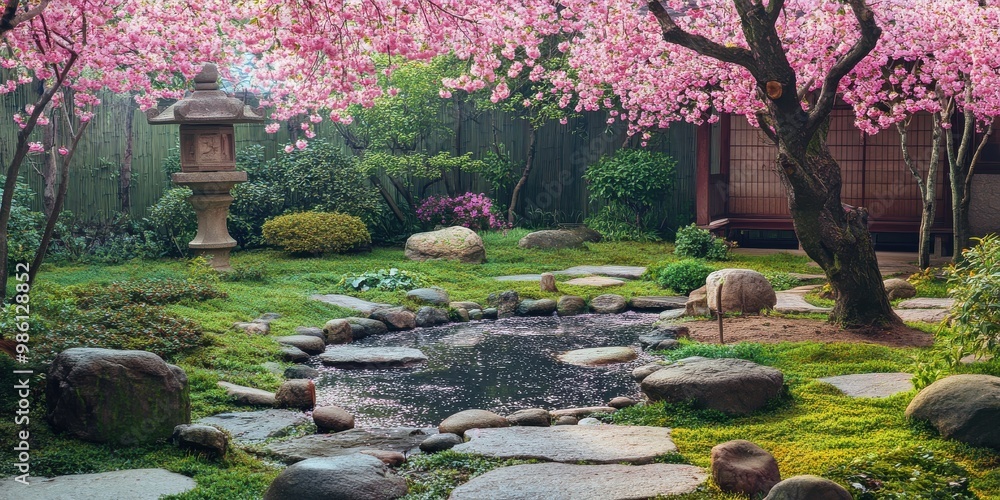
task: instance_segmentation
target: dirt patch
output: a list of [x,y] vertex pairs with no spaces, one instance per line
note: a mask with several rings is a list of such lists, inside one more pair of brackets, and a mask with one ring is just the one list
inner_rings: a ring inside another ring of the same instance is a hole
[[[809,341],[829,343],[836,342],[863,342],[894,347],[930,347],[933,343],[933,335],[904,326],[874,333],[867,331],[844,330],[820,320],[779,318],[758,316],[731,317],[724,320],[724,337],[727,344],[742,342],[771,343]],[[718,343],[718,323],[714,320],[684,322],[689,329],[692,339],[703,343]]]

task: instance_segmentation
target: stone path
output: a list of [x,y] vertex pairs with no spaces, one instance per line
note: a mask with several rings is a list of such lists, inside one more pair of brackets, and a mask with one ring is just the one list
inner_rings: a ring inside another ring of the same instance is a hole
[[785,313],[828,313],[832,310],[829,308],[815,306],[804,300],[804,296],[816,288],[817,284],[798,287],[784,291],[776,292],[777,301],[774,309],[776,312]]
[[655,312],[666,310],[680,309],[684,309],[688,300],[688,296],[637,296],[629,300],[629,305],[632,309]]
[[896,314],[904,321],[917,322],[924,322],[934,324],[942,322],[948,317],[949,311],[946,309],[895,309]]
[[12,478],[0,479],[0,500],[100,500],[117,499],[140,500],[156,500],[165,495],[177,495],[196,488],[196,482],[192,478],[162,469],[134,469],[92,474],[67,475],[50,478],[32,476],[28,479],[29,485],[18,483]]
[[354,429],[332,434],[316,434],[279,442],[272,443],[265,447],[265,451],[275,456],[283,462],[289,464],[310,458],[344,456],[368,450],[394,451],[406,454],[417,451],[420,443],[430,435],[438,432],[433,428],[402,428],[384,429]]
[[701,468],[689,465],[669,464],[656,464],[639,466],[617,465],[576,465],[555,463],[518,465],[496,469],[474,479],[454,490],[450,500],[477,500],[487,498],[494,500],[624,500],[684,494],[694,492],[699,485],[707,479],[707,473]]
[[575,278],[564,282],[565,285],[599,287],[605,287],[620,286],[625,284],[625,281],[618,279],[599,276],[589,276],[587,277]]
[[371,347],[333,346],[318,357],[324,365],[339,367],[370,368],[403,367],[427,361],[427,357],[419,349],[400,347]]
[[960,362],[964,364],[971,364],[987,362],[993,359],[993,356],[987,354],[983,355],[970,354],[961,358]]
[[[583,276],[594,275],[625,279],[639,279],[646,270],[646,267],[630,266],[585,266],[573,266],[564,270],[551,272],[551,274],[558,275]],[[540,281],[542,274],[521,274],[519,275],[512,275],[495,277],[494,279],[498,281]]]
[[571,463],[583,461],[599,464],[649,464],[659,455],[676,452],[676,447],[670,437],[670,429],[659,427],[605,425],[594,426],[517,427],[467,430],[465,434],[470,440],[453,448],[457,452],[477,454],[499,458],[536,459],[545,461]]
[[866,373],[820,378],[816,380],[833,385],[842,391],[845,395],[856,398],[882,398],[891,396],[899,393],[911,391],[913,387],[911,380],[912,374],[895,372],[897,373]]
[[300,412],[289,410],[272,409],[260,411],[223,413],[200,419],[195,423],[217,426],[229,432],[236,442],[251,443],[263,441],[267,439],[287,435],[294,426],[310,423],[310,419]]
[[325,295],[317,294],[313,294],[310,298],[321,302],[366,314],[370,314],[377,309],[392,307],[391,305],[371,302],[351,296],[338,294],[329,294]]
[[955,300],[951,298],[913,298],[901,302],[896,306],[900,309],[950,309],[954,304]]

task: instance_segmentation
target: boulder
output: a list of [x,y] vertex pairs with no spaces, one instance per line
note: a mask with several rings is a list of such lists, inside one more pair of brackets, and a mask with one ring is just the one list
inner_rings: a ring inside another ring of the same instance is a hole
[[296,335],[307,335],[312,336],[326,340],[326,336],[322,328],[314,327],[298,326],[300,327],[296,327],[294,331]]
[[458,317],[458,322],[468,322],[472,319],[469,311],[465,309],[457,309],[455,311]]
[[777,297],[773,288],[769,281],[760,272],[744,269],[724,269],[711,273],[706,279],[707,306],[713,311],[719,310],[716,301],[718,283],[723,283],[722,290],[722,309],[724,313],[738,312],[744,314],[757,314],[764,310],[773,309],[777,302]]
[[448,450],[459,444],[463,443],[464,441],[462,437],[456,434],[438,434],[434,435],[431,435],[420,444],[420,450],[426,453],[435,453]]
[[634,310],[653,312],[657,312],[666,310],[683,309],[688,299],[682,296],[640,296],[632,298],[629,302],[630,307]]
[[270,327],[268,322],[238,322],[233,324],[234,329],[243,331],[248,334],[255,335],[266,335],[270,333]]
[[359,340],[372,335],[380,335],[388,332],[388,328],[385,323],[374,319],[357,317],[343,318],[350,323],[352,328],[352,336],[354,340]]
[[459,226],[455,226],[435,231],[413,234],[406,240],[404,255],[411,260],[421,261],[442,259],[449,260],[455,260],[465,263],[480,264],[485,261],[485,250],[483,242],[479,235],[467,228]]
[[175,427],[170,440],[182,448],[202,452],[221,457],[226,454],[228,439],[224,432],[215,427],[201,424],[182,424]]
[[[491,319],[512,317],[516,310],[520,301],[519,294],[515,291],[510,290],[497,294],[490,294],[488,298],[489,305],[496,307],[496,318]],[[488,309],[483,311],[486,318]]]
[[543,230],[530,233],[521,238],[518,243],[519,248],[526,249],[552,249],[579,248],[583,247],[585,241],[582,234],[575,231],[567,230]]
[[439,432],[443,434],[451,433],[463,436],[466,430],[476,428],[492,428],[507,427],[511,424],[505,418],[489,411],[478,409],[471,409],[456,413],[446,418],[439,426]]
[[602,241],[603,237],[599,232],[586,226],[580,225],[581,226],[576,226],[567,230],[574,232],[586,242],[592,242],[596,243]]
[[853,496],[848,491],[838,484],[827,479],[811,475],[801,475],[789,478],[774,485],[764,500],[853,500]]
[[704,286],[693,291],[689,294],[688,299],[685,303],[685,315],[690,316],[708,316],[711,312],[708,307],[707,296],[707,287]]
[[292,336],[276,337],[276,341],[281,344],[293,346],[310,355],[314,355],[322,353],[326,347],[324,340],[313,336],[305,335],[290,335]]
[[556,311],[557,305],[556,301],[551,299],[541,299],[537,300],[527,299],[523,299],[517,307],[516,312],[517,316],[550,316]]
[[[467,310],[467,312],[470,320],[476,321],[484,319],[484,315],[482,310],[478,309]],[[458,311],[464,310],[463,308]]]
[[378,320],[385,324],[390,331],[394,331],[409,330],[415,328],[415,314],[403,307],[394,307],[376,310],[371,315],[371,319]]
[[197,423],[219,427],[229,433],[235,442],[254,443],[287,435],[296,427],[308,423],[308,419],[300,412],[289,410],[270,409],[260,411],[223,413],[200,419]]
[[296,438],[272,442],[264,447],[264,451],[284,463],[289,464],[312,458],[345,456],[372,450],[388,451],[409,454],[419,451],[419,444],[430,435],[435,433],[433,428],[424,429],[408,427],[398,428],[376,428],[362,429],[356,428],[335,433],[310,434]]
[[783,375],[781,371],[745,360],[729,358],[715,359],[692,357],[675,362],[646,376],[640,383],[641,389],[651,401],[683,402],[690,401],[697,407],[721,411],[728,414],[745,415],[761,409],[783,393]]
[[906,280],[898,278],[894,278],[883,281],[885,290],[888,296],[889,300],[904,299],[915,297],[917,292],[915,287]]
[[334,319],[327,322],[322,330],[324,341],[328,344],[344,344],[352,342],[354,338],[352,326],[350,322],[345,319]]
[[313,381],[308,379],[295,379],[285,381],[279,388],[275,396],[275,406],[282,408],[294,408],[304,410],[311,410],[315,405],[316,396],[315,385]]
[[406,293],[407,298],[420,305],[445,306],[451,302],[447,291],[438,287],[432,287],[430,288],[419,288],[411,290]]
[[555,419],[555,422],[552,424],[557,426],[570,425],[574,426],[577,425],[579,420],[576,417],[568,415],[564,415]]
[[283,375],[285,379],[314,379],[320,376],[319,370],[307,365],[294,365],[285,369]]
[[499,313],[498,308],[486,308],[482,309],[482,318],[485,319],[494,320],[498,319]]
[[770,453],[753,443],[745,440],[733,440],[714,446],[711,451],[711,472],[716,485],[724,492],[742,494],[754,498],[765,495],[781,480],[777,462]]
[[540,277],[540,292],[553,293],[559,292],[556,285],[555,276],[551,273],[542,273]]
[[937,381],[920,391],[907,407],[904,415],[910,419],[930,422],[943,437],[954,439],[975,446],[982,446],[1000,450],[1000,381],[1000,377],[988,375],[962,374],[947,377]]
[[280,348],[281,358],[282,359],[289,362],[297,363],[306,361],[310,358],[309,354],[296,347],[289,345],[285,345]]
[[664,339],[654,345],[650,346],[650,350],[674,350],[680,348],[681,346],[680,342],[674,339]]
[[476,302],[470,301],[454,301],[449,303],[448,307],[452,309],[465,309],[470,311],[476,309],[483,309],[482,305]]
[[590,302],[590,307],[595,313],[602,314],[615,314],[624,312],[627,307],[627,301],[623,296],[614,294],[604,294],[594,297]]
[[176,366],[165,363],[158,355],[143,351],[128,351],[94,348],[72,348],[59,353],[51,364],[46,382],[47,419],[54,429],[66,432],[83,440],[127,445],[169,438],[177,425],[189,423],[191,410],[188,382],[185,372]]
[[392,474],[384,463],[377,458],[362,454],[346,455],[348,456],[316,458],[304,460],[288,467],[277,476],[264,494],[264,500],[294,500],[326,498],[344,500],[389,500],[401,497],[409,493],[405,479]]
[[637,382],[640,382],[654,372],[663,369],[666,365],[658,362],[654,362],[634,369],[631,374],[632,378]]
[[570,316],[582,314],[586,314],[588,311],[588,307],[585,300],[581,297],[577,296],[562,296],[558,299],[556,309],[558,316]]
[[548,411],[540,408],[535,408],[531,409],[526,409],[517,411],[506,417],[507,421],[514,426],[525,426],[546,427],[550,426],[550,416]]
[[637,403],[634,399],[627,397],[620,396],[612,399],[608,404],[608,406],[616,409],[620,409],[630,407],[636,405]]
[[427,356],[417,349],[400,347],[369,347],[337,346],[330,349],[320,356],[320,360],[324,365],[345,368],[373,368],[406,367],[427,361]]
[[593,426],[606,425],[602,421],[596,418],[592,417],[589,417],[578,420],[578,425],[587,426]]
[[312,414],[313,420],[319,432],[340,432],[355,428],[355,423],[354,416],[344,409],[336,406],[327,406],[314,409]]
[[599,347],[574,350],[566,352],[557,357],[562,362],[579,366],[599,366],[611,364],[628,362],[637,358],[636,352],[630,347]]
[[653,348],[665,340],[675,340],[679,338],[690,338],[689,328],[683,326],[669,325],[656,329],[651,333],[639,336],[638,339],[640,346],[644,349],[648,349]]
[[670,309],[660,312],[658,317],[658,321],[662,322],[666,322],[678,319],[686,315],[686,309]]
[[430,327],[445,324],[449,322],[449,318],[448,313],[444,310],[436,307],[428,306],[421,306],[418,310],[415,316],[415,323],[417,327]]
[[309,298],[322,302],[339,307],[355,311],[365,315],[369,314],[379,308],[392,307],[388,304],[370,302],[359,298],[348,295],[336,294],[325,294],[327,295],[314,294]]

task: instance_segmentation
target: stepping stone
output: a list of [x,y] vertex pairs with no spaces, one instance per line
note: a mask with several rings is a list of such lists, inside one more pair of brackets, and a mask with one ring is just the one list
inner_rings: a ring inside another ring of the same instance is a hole
[[828,313],[833,309],[829,308],[815,306],[805,301],[803,297],[804,293],[794,290],[776,292],[776,297],[777,301],[774,310],[780,313]]
[[398,428],[353,429],[331,434],[314,434],[285,441],[269,443],[264,450],[273,455],[286,464],[290,464],[310,458],[343,456],[366,451],[384,451],[399,452],[407,455],[418,450],[420,444],[430,435],[438,433],[435,428],[419,428],[402,427]]
[[659,314],[658,321],[669,321],[677,319],[682,317],[686,315],[686,310],[683,308],[679,309],[670,309],[663,311]]
[[597,287],[608,287],[624,285],[624,281],[617,279],[598,276],[588,276],[590,277],[577,278],[569,280],[564,283],[567,285]]
[[427,361],[427,357],[418,349],[399,347],[371,347],[337,346],[329,349],[318,357],[324,365],[349,368],[372,368],[405,367]]
[[227,391],[227,395],[235,399],[238,404],[251,405],[273,406],[275,402],[275,394],[268,391],[238,385],[223,381],[221,381],[216,384]]
[[820,378],[816,380],[833,385],[842,391],[845,395],[856,398],[882,398],[891,396],[899,393],[911,391],[913,387],[911,380],[913,375],[908,373],[898,373],[866,373]]
[[683,296],[642,296],[633,298],[628,302],[631,308],[637,310],[650,311],[657,312],[667,310],[680,309],[684,309],[687,301],[689,297]]
[[558,356],[559,361],[573,365],[590,367],[629,362],[637,358],[636,352],[631,347],[599,347],[574,350],[566,352]]
[[949,310],[945,309],[895,309],[896,314],[904,321],[917,322],[924,322],[934,324],[940,323],[946,319],[949,314]]
[[187,492],[197,487],[195,480],[183,475],[156,468],[124,470],[102,473],[59,476],[52,478],[32,476],[28,479],[28,486],[18,482],[12,477],[0,480],[0,500],[52,499],[93,500],[118,499],[141,500],[156,500],[165,495],[175,495]]
[[493,278],[497,281],[528,282],[541,280],[541,274],[519,274],[521,275],[516,275],[500,276]]
[[476,500],[487,498],[494,500],[622,500],[677,495],[694,492],[707,478],[707,473],[699,467],[679,464],[657,464],[637,466],[619,465],[578,465],[555,463],[519,465],[499,468],[477,477],[453,491],[450,500]]
[[535,459],[554,462],[573,463],[584,461],[599,464],[650,464],[657,456],[678,451],[670,437],[670,429],[661,427],[604,425],[597,426],[514,427],[485,429],[470,429],[464,434],[471,440],[452,448],[455,452],[476,454],[498,458]]
[[617,411],[616,408],[609,406],[596,406],[590,407],[569,408],[549,411],[551,418],[559,418],[565,416],[569,416],[577,418],[596,413],[613,413]]
[[583,266],[576,266],[560,271],[553,272],[553,274],[572,275],[597,275],[627,279],[639,279],[646,271],[646,267],[630,266],[602,265],[601,266],[581,265]]
[[296,426],[306,424],[311,421],[301,412],[287,410],[272,409],[260,411],[223,413],[200,419],[195,423],[217,426],[229,432],[235,442],[252,443],[286,435]]
[[828,278],[823,274],[814,274],[792,273],[787,273],[791,276],[801,281],[804,281],[818,279],[824,279]]
[[903,309],[950,309],[954,304],[955,300],[951,298],[916,298],[903,301],[898,304],[896,308]]
[[325,350],[326,346],[324,339],[308,335],[292,335],[288,336],[276,337],[276,341],[280,344],[294,347],[308,354],[315,355],[321,353]]
[[987,362],[993,359],[993,356],[988,354],[980,355],[974,354],[970,354],[961,358],[960,362],[964,364],[971,364]]
[[360,312],[364,314],[370,314],[375,310],[392,306],[388,304],[375,303],[347,295],[335,294],[329,294],[325,295],[319,294],[313,294],[310,298],[321,302],[347,309]]

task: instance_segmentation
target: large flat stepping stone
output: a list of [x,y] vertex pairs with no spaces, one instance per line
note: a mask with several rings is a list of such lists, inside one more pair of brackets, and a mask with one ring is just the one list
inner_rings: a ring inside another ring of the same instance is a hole
[[514,275],[500,276],[493,278],[497,281],[524,282],[541,281],[541,274],[518,274],[520,275]]
[[617,464],[621,463],[642,464],[652,463],[656,456],[678,451],[670,436],[671,429],[660,427],[604,425],[606,426],[593,426],[516,427],[466,430],[465,436],[471,440],[451,448],[456,452],[476,454],[498,458],[534,459],[553,462],[574,463],[583,461],[599,464]]
[[637,358],[637,354],[631,347],[599,347],[574,350],[566,352],[558,356],[559,361],[569,364],[589,367],[628,362]]
[[964,364],[971,364],[982,363],[987,362],[993,359],[993,356],[988,354],[968,354],[960,359],[960,362]]
[[371,368],[406,367],[425,362],[428,358],[420,350],[412,348],[396,347],[371,347],[337,346],[329,349],[318,357],[324,365],[348,368]]
[[828,313],[833,309],[813,305],[804,300],[803,296],[803,292],[792,290],[787,291],[776,292],[776,297],[777,301],[774,310],[780,313]]
[[896,314],[904,321],[917,322],[924,322],[934,324],[944,321],[949,316],[949,310],[945,309],[895,309]]
[[624,285],[626,283],[619,279],[597,276],[588,276],[590,277],[575,278],[565,282],[566,285],[595,287],[608,287]]
[[235,399],[236,403],[246,405],[274,406],[275,402],[275,393],[259,389],[239,385],[223,381],[220,381],[216,384],[227,391],[227,395]]
[[629,306],[633,309],[637,310],[657,312],[674,309],[684,309],[687,301],[689,297],[683,296],[641,296],[633,297],[629,302]]
[[314,294],[309,298],[332,305],[360,312],[366,315],[378,309],[392,307],[391,305],[371,302],[351,296],[339,294]]
[[639,279],[646,271],[646,267],[630,266],[602,265],[600,266],[583,265],[571,267],[561,271],[556,271],[552,274],[571,275],[597,275],[627,279]]
[[707,479],[707,473],[699,467],[679,464],[657,464],[637,466],[619,465],[576,465],[557,463],[519,465],[499,468],[480,476],[453,490],[450,500],[478,500],[488,498],[494,500],[616,500],[641,499],[684,494],[694,492],[700,484]]
[[401,428],[367,429],[354,429],[331,434],[315,434],[284,441],[274,442],[265,447],[266,451],[285,463],[292,464],[309,458],[342,456],[372,450],[390,451],[408,454],[417,450],[419,446],[429,435],[436,434],[437,430],[433,428],[419,428],[399,427]]
[[899,393],[911,391],[913,387],[911,380],[913,375],[908,373],[897,373],[866,373],[821,378],[817,380],[833,385],[842,391],[845,395],[856,398],[882,398],[891,396]]
[[196,481],[189,477],[157,468],[124,470],[101,473],[59,476],[52,478],[32,476],[28,479],[29,485],[16,482],[13,477],[0,480],[0,500],[98,500],[117,499],[140,500],[156,500],[165,495],[174,495],[184,493],[196,488]]
[[236,442],[252,443],[286,435],[296,426],[309,423],[310,419],[301,412],[289,410],[271,409],[267,410],[248,412],[235,412],[223,413],[200,419],[195,423],[217,426],[229,432]]
[[951,298],[914,298],[900,302],[896,307],[900,309],[950,309],[954,304],[955,300]]

